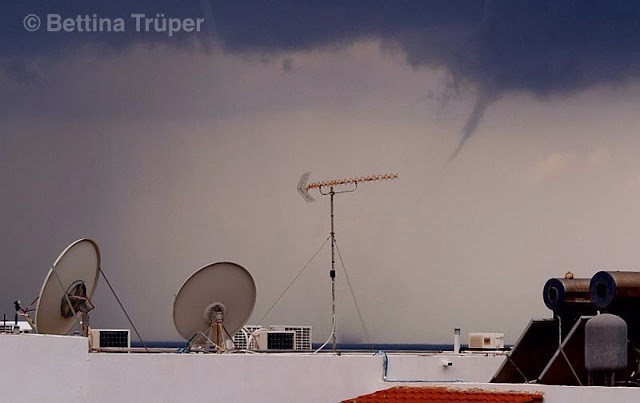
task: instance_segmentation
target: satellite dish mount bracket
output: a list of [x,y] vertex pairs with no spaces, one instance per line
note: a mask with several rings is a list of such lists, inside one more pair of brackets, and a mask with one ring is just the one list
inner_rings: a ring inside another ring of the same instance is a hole
[[226,305],[221,302],[214,302],[206,307],[204,311],[205,320],[210,322],[209,335],[208,335],[211,340],[215,340],[216,352],[221,353],[226,352],[226,341],[224,325],[224,317],[227,311]]
[[82,280],[77,280],[68,287],[61,301],[61,315],[65,318],[70,318],[78,314],[82,327],[83,336],[88,336],[88,332],[89,312],[94,309],[94,306],[89,298],[87,294],[87,288],[85,284]]

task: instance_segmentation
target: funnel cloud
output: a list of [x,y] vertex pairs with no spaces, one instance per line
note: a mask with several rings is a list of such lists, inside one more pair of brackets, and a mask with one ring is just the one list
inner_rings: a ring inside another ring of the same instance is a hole
[[476,100],[472,111],[466,122],[462,131],[462,135],[458,145],[449,158],[447,163],[451,163],[459,155],[467,141],[469,140],[474,133],[483,117],[485,112],[489,106],[500,98],[497,94],[494,94],[487,91],[482,91],[478,96]]

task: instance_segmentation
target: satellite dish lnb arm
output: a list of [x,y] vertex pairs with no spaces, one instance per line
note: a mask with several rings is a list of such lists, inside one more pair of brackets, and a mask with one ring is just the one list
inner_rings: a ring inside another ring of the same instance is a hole
[[29,314],[29,308],[26,309],[26,310],[21,307],[21,302],[17,299],[14,303],[15,308],[17,315],[24,317],[25,319],[34,330],[36,329],[35,324],[33,320]]

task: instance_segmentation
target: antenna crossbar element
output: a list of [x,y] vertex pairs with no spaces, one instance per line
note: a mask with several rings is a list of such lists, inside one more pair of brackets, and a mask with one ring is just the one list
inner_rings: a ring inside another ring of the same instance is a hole
[[[398,173],[395,174],[390,174],[376,175],[366,176],[351,178],[347,178],[318,182],[311,183],[306,185],[304,189],[308,191],[315,188],[329,187],[334,186],[352,184],[356,184],[364,182],[377,181],[398,179]],[[308,173],[305,172],[306,178],[308,178]]]
[[[298,183],[297,189],[301,196],[308,202],[313,202],[316,200],[310,195],[309,190],[314,189],[318,189],[343,185],[355,184],[357,188],[358,183],[397,179],[399,174],[395,173],[379,175],[374,175],[339,179],[319,182],[307,183],[311,172],[304,172],[302,175]],[[322,192],[323,195],[328,195],[329,193]]]

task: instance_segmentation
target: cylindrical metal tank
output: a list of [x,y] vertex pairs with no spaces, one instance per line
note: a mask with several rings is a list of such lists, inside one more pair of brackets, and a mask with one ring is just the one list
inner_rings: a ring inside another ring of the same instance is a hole
[[603,309],[614,305],[635,304],[640,305],[640,272],[611,271],[613,272],[601,271],[593,276],[590,283],[590,294],[591,300],[598,308]]
[[613,371],[627,367],[627,323],[621,318],[611,314],[604,313],[596,316],[588,320],[585,325],[585,366],[589,372],[598,371]]
[[555,312],[559,312],[567,309],[593,306],[590,299],[590,279],[583,279],[551,278],[545,284],[543,290],[543,299],[546,306]]

